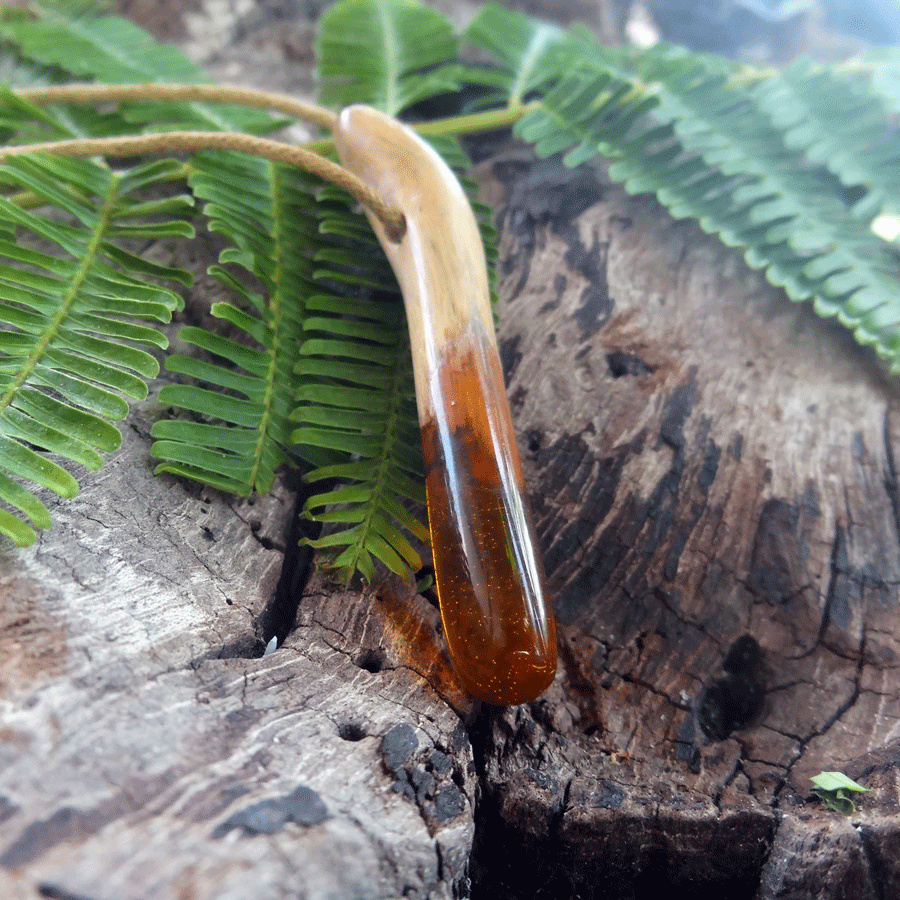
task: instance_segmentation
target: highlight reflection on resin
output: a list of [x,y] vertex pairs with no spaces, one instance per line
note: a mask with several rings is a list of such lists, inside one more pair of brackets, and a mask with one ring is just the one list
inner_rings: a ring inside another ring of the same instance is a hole
[[[435,572],[443,623],[450,651],[461,682],[472,695],[496,704],[516,703],[539,695],[552,680],[556,665],[555,629],[548,613],[543,572],[537,555],[523,493],[523,480],[514,444],[496,351],[482,347],[482,353],[446,353],[435,377],[435,418],[423,423],[422,436],[426,468],[426,485]],[[485,404],[484,396],[496,396],[497,390],[504,404]]]
[[513,704],[533,699],[551,683],[556,669],[556,637],[542,567],[528,513],[523,479],[494,336],[483,247],[469,203],[450,169],[423,140],[395,120],[369,107],[355,106],[344,110],[334,131],[335,144],[344,165],[404,212],[407,230],[399,242],[391,240],[375,217],[368,216],[397,276],[404,298],[412,345],[418,409],[426,468],[426,485],[432,549],[443,626],[455,671],[466,690],[477,698],[495,704]]

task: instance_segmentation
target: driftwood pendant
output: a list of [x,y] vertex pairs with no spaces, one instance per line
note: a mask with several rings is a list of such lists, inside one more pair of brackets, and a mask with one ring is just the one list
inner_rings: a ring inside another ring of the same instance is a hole
[[556,666],[556,636],[545,580],[526,501],[523,478],[494,334],[484,251],[472,210],[455,176],[435,151],[407,127],[373,108],[352,105],[341,113],[333,138],[343,164],[405,213],[407,230],[399,241],[393,240],[374,216],[368,216],[402,289],[411,339],[418,411],[426,469],[426,490],[434,567],[443,626],[455,670],[465,689],[476,698],[501,706],[534,699],[552,682]]

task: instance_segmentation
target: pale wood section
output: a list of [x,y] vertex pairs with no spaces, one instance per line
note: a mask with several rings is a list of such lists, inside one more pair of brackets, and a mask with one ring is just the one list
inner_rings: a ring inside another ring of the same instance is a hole
[[385,201],[400,208],[406,216],[406,232],[399,242],[392,240],[378,220],[366,212],[397,277],[403,293],[411,339],[420,422],[424,422],[430,411],[427,401],[432,379],[440,364],[442,354],[449,344],[477,346],[483,333],[493,342],[493,327],[485,260],[479,231],[467,199],[452,171],[428,144],[399,122],[367,106],[354,106],[342,111],[334,131],[334,140],[343,165],[383,196]]

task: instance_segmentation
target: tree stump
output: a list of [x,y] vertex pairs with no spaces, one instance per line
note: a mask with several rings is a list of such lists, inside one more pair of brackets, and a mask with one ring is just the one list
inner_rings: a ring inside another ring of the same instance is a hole
[[[897,604],[900,575],[900,498],[895,463],[900,441],[897,386],[847,336],[774,290],[691,223],[676,223],[650,198],[629,198],[596,167],[572,172],[512,145],[481,165],[477,174],[501,226],[500,344],[531,497],[558,614],[561,663],[555,684],[534,703],[502,710],[473,706],[457,687],[444,653],[436,611],[401,582],[385,577],[363,591],[339,591],[315,575],[306,587],[292,632],[276,653],[260,656],[294,515],[294,486],[283,481],[270,497],[245,502],[151,475],[148,434],[155,404],[137,408],[126,424],[124,446],[101,473],[84,477],[79,499],[55,506],[56,527],[27,552],[0,547],[0,889],[4,898],[245,898],[646,897],[652,889],[686,887],[697,897],[884,900],[899,891]],[[222,79],[308,93],[310,23],[275,19],[279,4],[259,4],[255,19],[172,32]],[[809,797],[810,775],[839,769],[871,789],[846,820]],[[202,239],[184,249],[198,273],[216,259],[215,244]],[[200,318],[215,287],[201,279],[187,313]]]
[[[639,896],[651,886],[688,885],[703,897],[888,897],[899,884],[896,770],[899,754],[896,610],[900,577],[897,388],[846,335],[774,290],[691,223],[676,223],[650,198],[630,198],[595,172],[568,172],[555,161],[535,162],[526,155],[488,163],[489,191],[502,224],[500,343],[560,627],[563,676],[538,703],[498,714],[481,733],[486,761],[485,815],[493,816],[509,842],[509,869],[490,873],[505,895],[588,896]],[[873,789],[849,823],[810,801],[810,776],[838,769]]]

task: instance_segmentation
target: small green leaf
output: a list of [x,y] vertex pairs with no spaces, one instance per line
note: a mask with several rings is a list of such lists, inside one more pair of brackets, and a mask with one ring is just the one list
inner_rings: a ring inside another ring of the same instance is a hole
[[[565,59],[571,54],[566,33],[558,27],[501,7],[489,2],[476,14],[465,33],[465,38],[475,46],[492,54],[503,67],[500,71],[493,69],[475,70],[467,80],[489,87],[499,87],[502,91],[500,99],[506,103],[517,104],[532,92],[556,80],[563,69]],[[491,100],[498,99],[492,91]]]
[[[36,537],[36,532],[32,528],[4,509],[0,508],[0,534],[3,534],[10,538],[17,546],[24,547],[30,546],[34,541]],[[0,498],[9,499],[2,493],[0,493]],[[13,502],[10,498],[9,502]]]
[[829,792],[836,791],[842,789],[853,792],[864,793],[871,790],[860,785],[841,772],[831,771],[824,771],[810,779],[817,789]]
[[[19,484],[0,472],[0,497],[9,504],[25,513],[31,519],[35,526],[44,529],[50,528],[51,522],[51,517],[45,505],[29,491]],[[34,531],[28,528],[32,541],[34,537]],[[23,531],[22,536],[28,533]]]
[[851,795],[855,793],[865,793],[870,791],[840,772],[832,771],[827,771],[810,778],[814,786],[811,793],[821,799],[826,808],[842,815],[849,816],[855,812],[855,806]]

